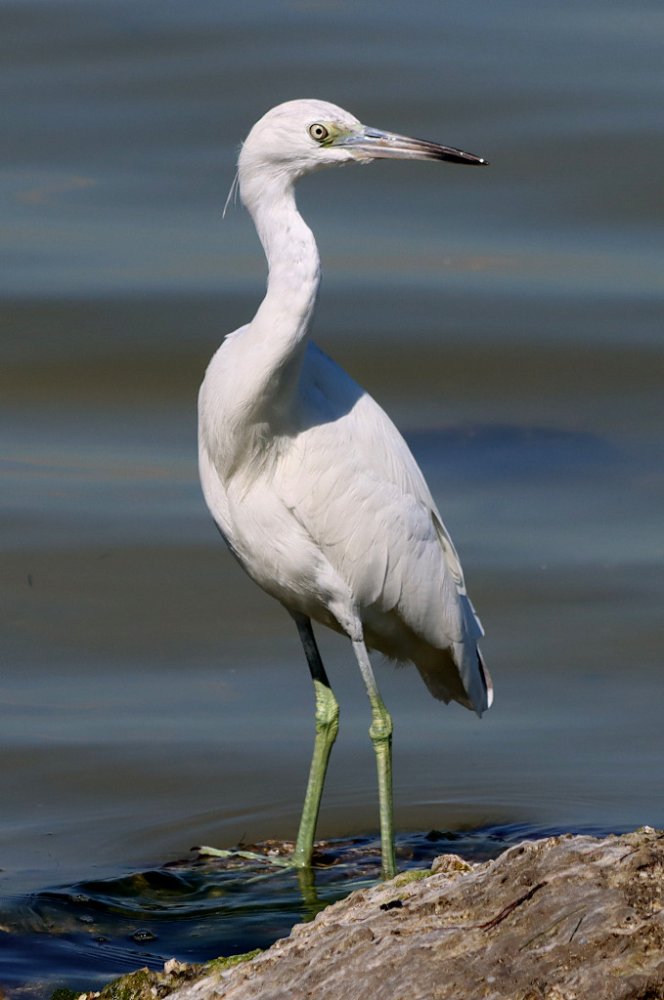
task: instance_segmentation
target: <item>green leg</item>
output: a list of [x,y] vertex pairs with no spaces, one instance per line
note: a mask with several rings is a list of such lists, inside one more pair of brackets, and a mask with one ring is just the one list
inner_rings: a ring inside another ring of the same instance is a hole
[[[253,861],[263,861],[279,867],[294,867],[302,869],[310,868],[316,827],[327,768],[331,751],[338,732],[339,706],[330,686],[316,643],[310,620],[306,617],[291,612],[297,626],[307,659],[314,685],[315,703],[316,735],[308,782],[295,849],[290,859],[274,858],[252,852],[237,850],[222,850],[209,847],[198,848],[200,854],[225,858],[238,857]],[[314,899],[312,884],[303,871],[301,881],[304,899]]]
[[311,863],[313,845],[325,778],[331,751],[338,732],[339,706],[331,688],[318,651],[309,619],[294,616],[303,645],[314,683],[316,732],[314,747],[305,799],[295,848],[291,862],[297,867],[308,867]]
[[295,849],[292,860],[297,867],[310,866],[315,833],[319,812],[324,783],[330,755],[338,730],[339,707],[332,690],[317,680],[314,680],[316,707],[315,713],[316,723],[316,735],[308,782]]
[[367,689],[372,711],[372,721],[369,732],[373,744],[377,766],[380,816],[382,860],[382,875],[384,879],[392,879],[397,873],[394,840],[392,778],[392,719],[383,702],[379,693],[364,641],[353,641],[353,647]]

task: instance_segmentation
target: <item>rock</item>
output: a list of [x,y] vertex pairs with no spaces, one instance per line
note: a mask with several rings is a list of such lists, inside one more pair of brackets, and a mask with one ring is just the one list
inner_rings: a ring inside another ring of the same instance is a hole
[[163,1000],[184,984],[203,982],[212,976],[217,982],[221,972],[253,958],[260,953],[260,948],[247,953],[213,960],[204,964],[195,964],[183,963],[175,959],[166,960],[162,972],[152,971],[145,967],[123,976],[109,983],[100,991],[77,994],[72,991],[59,989],[52,995],[51,1000]]
[[602,839],[569,835],[516,845],[494,860],[472,866],[451,854],[435,861],[432,872],[412,878],[412,872],[355,894],[321,912],[313,922],[296,926],[290,935],[248,962],[212,972],[171,992],[170,1000],[430,1000],[661,1000],[664,996],[664,833],[645,828],[634,833]]

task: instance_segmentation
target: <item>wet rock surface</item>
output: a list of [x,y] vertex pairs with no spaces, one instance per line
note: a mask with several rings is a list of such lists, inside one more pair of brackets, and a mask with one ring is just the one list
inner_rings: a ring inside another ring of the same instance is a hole
[[376,996],[384,1000],[642,1000],[664,999],[664,833],[645,828],[634,833],[602,839],[570,835],[519,844],[488,863],[471,864],[452,854],[437,858],[430,872],[410,872],[375,887],[357,892],[324,910],[310,923],[297,925],[290,935],[253,959],[228,968],[220,966],[170,993],[171,1000],[310,1000],[352,1000]]

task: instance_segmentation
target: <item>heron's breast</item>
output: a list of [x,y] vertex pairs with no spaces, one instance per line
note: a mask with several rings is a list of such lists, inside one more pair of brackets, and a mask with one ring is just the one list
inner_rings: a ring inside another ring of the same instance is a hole
[[262,588],[287,606],[320,619],[329,605],[339,600],[346,590],[343,582],[305,528],[281,499],[267,476],[248,483],[239,475],[232,479],[227,492],[227,515],[229,544],[247,572]]

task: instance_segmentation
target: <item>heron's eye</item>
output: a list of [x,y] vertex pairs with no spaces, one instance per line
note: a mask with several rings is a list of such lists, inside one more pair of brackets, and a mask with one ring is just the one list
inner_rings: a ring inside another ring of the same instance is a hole
[[322,142],[329,137],[329,130],[323,125],[319,123],[314,123],[308,128],[309,135],[318,142]]

